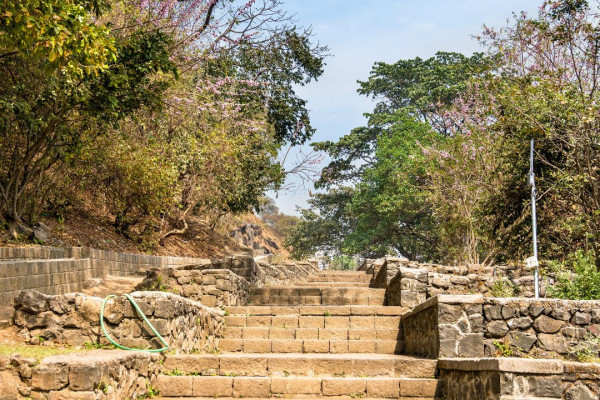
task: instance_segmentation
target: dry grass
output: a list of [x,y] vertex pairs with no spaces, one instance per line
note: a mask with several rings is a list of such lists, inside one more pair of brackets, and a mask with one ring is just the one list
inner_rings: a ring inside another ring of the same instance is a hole
[[38,346],[22,344],[0,344],[0,356],[6,356],[19,355],[24,358],[31,358],[39,360],[49,356],[74,353],[77,352],[85,351],[85,349],[66,347]]

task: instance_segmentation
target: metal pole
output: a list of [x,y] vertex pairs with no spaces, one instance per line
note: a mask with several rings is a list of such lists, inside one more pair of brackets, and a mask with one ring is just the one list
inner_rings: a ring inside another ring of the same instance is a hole
[[530,170],[529,177],[531,188],[531,196],[532,218],[533,246],[533,256],[536,262],[534,276],[535,298],[539,298],[539,279],[538,260],[537,237],[536,203],[536,197],[535,176],[533,168],[534,152],[534,139],[531,140],[530,159]]

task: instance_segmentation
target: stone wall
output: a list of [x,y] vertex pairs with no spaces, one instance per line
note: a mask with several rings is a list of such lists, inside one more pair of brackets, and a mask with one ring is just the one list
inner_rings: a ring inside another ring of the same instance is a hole
[[[386,289],[386,305],[399,305],[412,307],[429,298],[439,295],[455,295],[484,294],[489,296],[506,297],[534,297],[534,288],[533,269],[517,266],[502,266],[486,267],[477,265],[469,266],[447,266],[409,261],[404,258],[386,258],[364,263],[360,266],[368,273],[373,273],[371,287]],[[546,296],[546,288],[554,283],[554,275],[548,275],[541,278],[540,293],[542,297]]]
[[10,400],[29,397],[31,393],[31,381],[34,369],[38,364],[38,360],[33,358],[24,358],[18,355],[12,355],[10,356],[0,356],[0,399]]
[[438,361],[439,378],[441,382],[440,397],[446,400],[489,400],[512,399],[595,400],[600,398],[600,365],[593,364],[566,362],[559,360],[543,360],[504,358],[487,359],[462,359],[442,360]]
[[418,355],[432,358],[445,357],[465,357],[524,356],[538,358],[558,357],[563,358],[575,358],[578,352],[589,351],[599,354],[594,339],[600,335],[600,301],[568,301],[553,299],[542,299],[508,298],[504,299],[486,298],[480,295],[455,296],[439,295],[421,304],[402,317],[403,332],[407,354]]
[[255,286],[260,287],[266,284],[274,284],[292,282],[302,279],[314,272],[318,272],[318,266],[306,261],[292,262],[280,264],[271,264],[264,259],[257,261],[252,256],[239,255],[213,260],[213,264],[212,268],[219,269],[227,269],[244,278],[251,284]]
[[135,399],[140,398],[148,394],[151,382],[155,381],[158,373],[160,356],[152,353],[123,351],[118,350],[112,351],[93,351],[46,357],[41,362],[33,371],[31,381],[31,389],[30,398],[43,400],[62,399],[93,400],[112,400]]
[[27,289],[35,289],[46,294],[63,294],[82,290],[86,282],[94,278],[102,278],[108,275],[125,276],[134,274],[139,269],[154,267],[162,268],[172,266],[205,263],[210,263],[210,260],[182,257],[165,257],[120,253],[81,247],[67,248],[62,248],[43,246],[33,247],[6,247],[0,248],[0,304],[6,308],[11,307],[20,290]]
[[166,291],[181,295],[187,298],[198,301],[207,307],[239,306],[248,304],[249,286],[248,281],[229,270],[223,269],[192,269],[188,266],[183,268],[156,269],[147,272],[147,278],[136,288],[139,290]]
[[397,273],[390,281],[386,288],[385,299],[385,305],[394,306],[414,307],[423,302],[427,299],[427,295],[429,280],[428,270],[424,269],[410,268],[400,267]]
[[[78,346],[88,343],[109,344],[102,333],[99,324],[99,315],[102,299],[77,293],[61,295],[45,295],[34,290],[21,291],[16,301],[14,322],[20,329],[25,339],[34,344],[43,341]],[[173,351],[187,353],[201,351],[212,351],[218,348],[219,338],[223,336],[224,324],[224,312],[171,293],[153,292],[136,292],[132,295],[144,313],[157,330],[170,345]],[[127,299],[120,297],[109,301],[105,310],[105,322],[110,335],[119,343],[128,347],[145,348],[161,348],[162,344],[145,325]]]

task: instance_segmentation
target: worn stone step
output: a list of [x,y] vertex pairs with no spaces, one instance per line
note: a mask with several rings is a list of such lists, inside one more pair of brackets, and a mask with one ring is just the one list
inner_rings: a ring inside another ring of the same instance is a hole
[[303,339],[221,339],[219,342],[219,350],[227,352],[262,353],[365,353],[390,354],[400,354],[404,346],[404,342],[397,340],[347,340]]
[[226,327],[251,327],[284,328],[350,329],[399,329],[401,318],[400,316],[368,315],[274,315],[230,315],[225,316],[225,323]]
[[283,306],[292,305],[290,306],[299,305],[383,305],[384,301],[383,295],[379,298],[369,297],[331,297],[309,296],[250,296],[249,301],[250,304],[261,305],[278,305]]
[[383,377],[430,378],[435,374],[437,360],[432,360],[400,355],[376,354],[303,354],[299,353],[285,354],[233,354],[225,353],[217,355],[208,354],[188,355],[175,355],[167,356],[161,368],[161,373],[165,374],[239,376],[292,376]]
[[364,296],[373,297],[385,293],[385,289],[379,289],[355,287],[337,287],[327,288],[315,286],[316,287],[304,286],[281,287],[279,286],[271,286],[269,287],[255,288],[251,289],[250,294],[257,296],[311,296],[334,297],[353,297]]
[[366,274],[366,272],[364,271],[347,270],[343,271],[337,270],[325,270],[323,271],[319,271],[318,274],[320,276],[336,275],[345,276],[361,276]]
[[226,327],[224,333],[224,339],[310,339],[333,340],[397,340],[401,337],[399,329],[382,328],[376,329],[372,328],[368,329],[355,328],[349,329],[321,328],[305,328],[291,327],[284,322],[282,326],[262,327]]
[[[159,396],[154,399],[183,400],[214,400],[214,397],[167,397]],[[292,396],[285,396],[286,399],[291,399],[312,400],[317,399],[322,400],[324,397],[308,396],[304,395],[300,395],[296,397]],[[329,400],[356,400],[358,396],[327,396],[326,399]],[[432,397],[403,397],[397,397],[394,399],[401,400],[436,400]],[[240,398],[228,397],[219,397],[220,400],[234,400]],[[250,398],[246,397],[245,400],[263,400],[269,398],[255,398],[257,397]],[[534,400],[560,400],[562,399],[545,398],[543,399],[531,399]],[[361,400],[374,400],[374,398],[368,397],[360,397]],[[274,398],[282,398],[283,396],[279,395]],[[507,399],[510,400],[521,400],[519,399]]]
[[283,306],[288,305],[383,305],[385,296],[385,289],[378,289],[355,287],[268,287],[252,289],[249,298],[249,303],[257,305],[279,305]]
[[230,315],[261,316],[267,315],[276,316],[296,315],[313,316],[339,316],[364,315],[400,316],[410,309],[398,306],[379,306],[357,305],[335,306],[270,306],[260,305],[258,306],[230,306],[225,308],[226,312]]
[[328,282],[351,283],[367,283],[371,281],[372,277],[371,275],[367,275],[359,277],[339,277],[333,276],[329,277],[319,276],[312,276],[307,279],[307,282],[311,283],[312,282]]
[[354,398],[433,398],[436,392],[437,384],[437,379],[401,378],[387,377],[383,378],[345,377],[252,377],[230,376],[177,376],[159,375],[155,386],[161,395],[167,397],[184,397],[195,396],[216,397],[259,398],[301,396],[327,397],[334,396],[350,396]]
[[301,286],[324,287],[364,287],[368,289],[370,280],[365,282],[351,282],[329,281],[318,281],[298,282],[294,284],[297,286]]

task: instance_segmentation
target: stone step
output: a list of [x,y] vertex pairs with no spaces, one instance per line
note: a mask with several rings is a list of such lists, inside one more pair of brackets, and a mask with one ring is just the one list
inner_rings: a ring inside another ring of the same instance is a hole
[[322,287],[361,287],[368,288],[370,281],[362,282],[352,282],[330,281],[309,281],[305,282],[298,282],[294,284],[297,286],[301,286]]
[[325,329],[343,329],[347,330],[366,329],[370,329],[374,330],[378,329],[395,330],[399,329],[401,320],[401,316],[368,315],[331,315],[333,314],[318,315],[252,315],[232,314],[225,316],[225,324],[227,328],[232,327],[251,327],[274,328],[281,328],[294,329],[298,328]]
[[343,340],[309,339],[221,339],[219,342],[219,350],[227,352],[260,353],[356,353],[399,354],[403,350],[404,342],[397,340]]
[[372,277],[371,275],[366,275],[358,277],[353,276],[349,277],[337,276],[312,276],[308,277],[307,281],[310,282],[370,282]]
[[397,315],[334,315],[330,314],[320,315],[256,315],[230,314],[225,316],[225,327],[232,327],[294,328],[341,329],[399,329],[402,316]]
[[250,294],[257,296],[316,296],[343,297],[372,296],[385,293],[385,289],[380,289],[356,287],[334,287],[330,288],[315,286],[314,287],[308,286],[287,287],[283,286],[267,286],[269,287],[255,288],[251,289]]
[[376,289],[352,287],[331,287],[327,288],[317,287],[268,287],[252,289],[249,299],[251,304],[262,305],[383,305],[385,296],[385,289]]
[[249,304],[264,305],[383,305],[384,301],[384,295],[379,296],[369,297],[332,297],[310,296],[249,296]]
[[317,275],[320,276],[333,276],[337,275],[338,276],[362,276],[366,275],[366,272],[364,271],[346,270],[342,271],[338,270],[325,270],[323,271],[319,271]]
[[379,306],[357,305],[333,306],[276,306],[260,305],[258,306],[229,306],[225,308],[226,312],[230,315],[259,316],[265,316],[269,315],[274,316],[300,315],[301,316],[344,316],[359,315],[400,316],[410,309],[406,307],[396,306]]
[[226,353],[217,355],[208,354],[188,355],[171,355],[166,357],[161,368],[161,373],[173,375],[262,376],[271,376],[286,377],[291,375],[296,376],[308,376],[317,377],[321,376],[338,377],[393,377],[416,378],[430,378],[435,375],[437,361],[399,355],[375,354],[259,354],[235,354]]
[[349,396],[353,398],[419,398],[434,399],[438,383],[436,379],[406,378],[373,378],[355,377],[351,378],[339,377],[252,377],[230,376],[179,376],[159,375],[155,387],[163,397],[183,397],[200,396],[209,397],[260,398],[302,396],[326,397],[335,396]]
[[[160,397],[153,397],[158,400],[162,399],[173,400],[214,400],[214,397],[168,397],[158,396]],[[315,399],[323,400],[323,397],[300,395],[296,397],[292,396],[285,396],[286,399],[317,400]],[[327,396],[326,400],[356,400],[360,396]],[[396,397],[397,400],[413,400],[417,399],[422,400],[437,400],[432,397],[416,397],[412,396],[408,397],[403,396],[401,397]],[[245,400],[264,400],[270,398],[261,398],[251,397],[253,398],[246,397]],[[228,397],[219,397],[220,400],[235,400],[240,398]],[[360,397],[361,400],[373,400],[376,398],[368,397]],[[535,400],[560,400],[562,399],[545,398],[543,399],[532,399]],[[281,398],[284,396],[278,395],[274,398]],[[520,399],[513,399],[516,400],[522,400]]]
[[224,333],[224,339],[309,339],[332,340],[400,340],[400,333],[399,329],[388,329],[384,328],[380,329],[340,329],[318,328],[299,328],[289,327],[284,323],[282,327],[226,327]]

